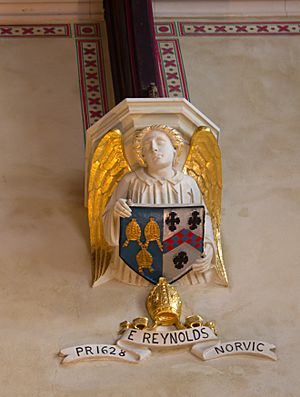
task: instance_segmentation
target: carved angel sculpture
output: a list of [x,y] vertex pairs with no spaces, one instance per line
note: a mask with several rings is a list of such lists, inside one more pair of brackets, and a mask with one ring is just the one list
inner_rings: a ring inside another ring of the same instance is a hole
[[223,260],[220,233],[220,217],[222,184],[220,151],[216,139],[208,127],[199,127],[194,133],[191,139],[189,152],[182,172],[174,167],[181,153],[184,143],[182,135],[175,129],[162,125],[152,125],[136,132],[133,141],[138,167],[132,173],[124,153],[122,139],[122,134],[117,130],[110,131],[101,139],[94,153],[90,172],[89,183],[88,207],[93,269],[93,286],[97,285],[114,278],[127,283],[137,285],[149,285],[146,280],[127,266],[119,256],[119,225],[120,217],[129,217],[131,213],[130,204],[141,204],[145,205],[168,204],[184,205],[201,204],[205,206],[206,211],[204,247],[205,255],[194,263],[191,271],[179,280],[177,284],[194,284],[212,281],[226,286],[228,282]]

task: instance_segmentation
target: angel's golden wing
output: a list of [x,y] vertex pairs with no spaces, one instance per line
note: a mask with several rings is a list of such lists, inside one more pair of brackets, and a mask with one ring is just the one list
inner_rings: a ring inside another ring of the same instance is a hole
[[101,138],[93,155],[89,176],[88,197],[88,214],[90,233],[90,238],[92,258],[93,276],[92,285],[96,286],[99,279],[105,273],[110,262],[112,249],[105,241],[102,220],[102,216],[106,206],[115,188],[123,176],[131,170],[123,152],[122,136],[120,130],[111,130]]
[[216,272],[222,284],[228,286],[228,280],[223,259],[221,242],[220,229],[221,196],[222,190],[222,180],[221,157],[220,150],[216,139],[211,131],[208,127],[199,127],[194,133],[191,139],[190,150],[184,167],[184,171],[195,179],[201,191],[207,208],[211,216],[215,241],[217,249],[216,260]]

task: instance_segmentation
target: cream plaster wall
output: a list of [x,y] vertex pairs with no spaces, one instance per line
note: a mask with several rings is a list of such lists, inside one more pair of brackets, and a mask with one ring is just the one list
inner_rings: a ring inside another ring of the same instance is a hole
[[[155,18],[177,18],[190,17],[212,18],[237,17],[241,18],[256,17],[270,18],[279,17],[289,17],[294,18],[300,15],[300,0],[183,0],[152,0],[153,10]],[[104,20],[103,1],[99,0],[31,0],[27,1],[9,0],[0,0],[0,23],[31,23],[67,22],[92,21],[97,22]]]
[[153,7],[155,18],[182,18],[186,17],[193,18],[214,18],[235,17],[244,17],[248,18],[250,16],[258,17],[260,16],[264,18],[269,17],[290,17],[299,16],[300,12],[300,0],[184,0],[153,0]]
[[64,0],[60,1],[54,0],[33,0],[27,1],[5,0],[0,0],[0,23],[10,23],[14,24],[19,23],[27,23],[72,22],[98,22],[103,19],[103,8],[102,1],[94,0]]
[[[0,396],[32,396],[53,395],[53,382],[57,363],[54,355],[58,348],[52,344],[69,332],[68,318],[76,317],[74,289],[79,273],[86,279],[83,283],[87,288],[89,275],[88,256],[85,237],[86,233],[85,211],[82,207],[82,193],[84,158],[82,124],[76,62],[76,52],[74,41],[69,39],[34,39],[29,40],[9,39],[0,41],[0,121],[1,128],[0,141],[1,196],[0,307],[0,343],[1,347]],[[43,355],[49,356],[45,361]]]
[[156,353],[138,366],[113,362],[90,362],[62,368],[56,355],[59,349],[78,343],[113,343],[117,335],[119,321],[146,314],[144,303],[148,290],[110,282],[96,289],[90,289],[90,263],[86,214],[83,204],[84,153],[81,115],[74,43],[66,39],[8,39],[0,42],[0,149],[1,188],[0,313],[0,348],[1,354],[0,397],[158,396],[163,397],[184,395],[194,397],[209,395],[239,397],[297,397],[299,393],[299,267],[297,228],[299,220],[299,69],[300,53],[298,37],[216,38],[180,38],[192,102],[222,128],[221,137],[224,171],[223,221],[224,254],[231,281],[231,288],[200,289],[189,287],[179,289],[184,302],[184,314],[201,313],[206,319],[215,319],[222,339],[249,338],[261,339],[277,344],[279,362],[242,357],[221,359],[203,363],[185,350]]
[[[190,94],[192,103],[215,121],[221,128],[220,141],[223,158],[223,234],[225,259],[230,271],[231,286],[222,299],[224,306],[216,302],[217,294],[210,291],[209,298],[220,316],[220,327],[227,335],[251,335],[272,341],[277,345],[279,360],[275,363],[245,360],[239,362],[236,368],[229,359],[226,372],[217,374],[218,379],[222,379],[224,395],[262,396],[299,396],[299,358],[298,331],[300,326],[299,313],[299,301],[300,261],[298,235],[300,216],[300,183],[299,170],[300,162],[299,115],[300,93],[300,75],[299,71],[300,55],[299,37],[264,37],[251,37],[185,37],[180,40]],[[244,392],[233,382],[238,367],[241,372],[240,379]]]

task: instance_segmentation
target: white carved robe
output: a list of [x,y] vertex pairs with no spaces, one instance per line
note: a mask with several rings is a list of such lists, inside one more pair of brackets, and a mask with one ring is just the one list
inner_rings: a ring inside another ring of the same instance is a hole
[[[149,204],[149,206],[156,204],[162,204],[166,205],[170,204],[187,205],[194,204],[199,205],[203,205],[202,196],[197,184],[193,178],[179,171],[174,170],[174,176],[170,178],[156,179],[148,175],[142,167],[133,172],[125,175],[119,183],[112,196],[105,210],[103,217],[104,232],[107,243],[115,248],[113,252],[112,259],[107,271],[102,280],[105,282],[110,279],[114,278],[120,281],[130,284],[148,286],[150,283],[124,263],[119,256],[119,241],[120,221],[118,216],[114,215],[114,206],[117,200],[121,198],[131,200],[135,204]],[[188,285],[207,282],[213,277],[211,269],[204,273],[197,271],[191,271],[176,282],[177,285]],[[211,244],[215,252],[216,252],[210,216],[206,210],[204,241],[204,245]],[[212,261],[212,270],[215,262],[215,254]]]

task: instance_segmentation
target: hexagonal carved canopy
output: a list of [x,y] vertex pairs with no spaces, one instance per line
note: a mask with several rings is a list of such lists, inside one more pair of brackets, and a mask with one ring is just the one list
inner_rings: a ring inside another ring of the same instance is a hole
[[167,125],[180,131],[184,137],[186,142],[185,149],[178,164],[178,168],[182,168],[186,158],[188,151],[190,139],[197,127],[202,126],[208,126],[212,131],[218,140],[220,130],[218,126],[214,123],[187,100],[183,98],[127,98],[117,105],[91,127],[87,130],[86,141],[85,176],[85,197],[87,192],[88,178],[90,166],[93,154],[99,141],[106,133],[112,129],[119,129],[123,135],[124,141],[125,154],[132,169],[136,167],[136,161],[132,146],[132,139],[135,131],[150,125],[159,124]]

